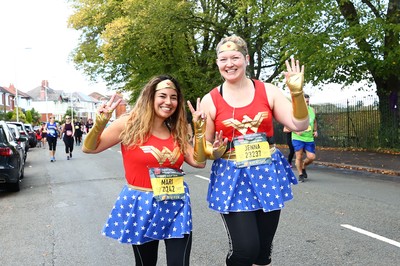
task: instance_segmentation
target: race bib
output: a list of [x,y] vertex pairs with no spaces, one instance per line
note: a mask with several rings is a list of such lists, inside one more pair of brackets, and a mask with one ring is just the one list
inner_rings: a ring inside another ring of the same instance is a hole
[[72,136],[72,131],[71,130],[67,130],[66,133],[67,136]]
[[236,168],[242,168],[257,165],[271,163],[271,156],[270,147],[266,137],[265,133],[255,133],[253,134],[248,134],[241,136],[235,137],[233,140],[235,149],[236,157]]
[[153,192],[154,197],[157,201],[174,200],[180,199],[185,200],[184,181],[183,177],[185,175],[180,171],[176,169],[168,168],[150,168],[149,171]]

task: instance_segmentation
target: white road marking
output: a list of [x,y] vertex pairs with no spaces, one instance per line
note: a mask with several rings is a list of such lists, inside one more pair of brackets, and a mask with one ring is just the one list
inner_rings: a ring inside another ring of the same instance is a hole
[[205,180],[208,181],[209,181],[209,178],[199,175],[195,175],[195,176]]
[[400,248],[400,242],[395,241],[387,238],[370,232],[347,224],[341,224],[341,226],[346,228],[357,232],[368,236],[382,241],[398,247]]

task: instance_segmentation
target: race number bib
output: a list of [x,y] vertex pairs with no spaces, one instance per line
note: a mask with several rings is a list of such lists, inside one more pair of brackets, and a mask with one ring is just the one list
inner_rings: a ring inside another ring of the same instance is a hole
[[150,168],[149,171],[154,197],[157,201],[172,200],[181,199],[185,199],[185,195],[183,178],[184,174],[180,171],[176,169],[168,168]]
[[253,134],[248,134],[241,136],[235,137],[233,140],[235,149],[236,157],[236,168],[242,168],[257,165],[271,163],[271,156],[270,147],[266,137],[265,133],[255,133]]

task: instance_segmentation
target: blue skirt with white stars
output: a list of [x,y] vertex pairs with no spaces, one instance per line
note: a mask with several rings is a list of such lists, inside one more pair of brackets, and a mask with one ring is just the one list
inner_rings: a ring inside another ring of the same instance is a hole
[[117,199],[115,204],[101,233],[106,236],[117,240],[122,243],[136,245],[140,245],[150,241],[174,238],[183,238],[185,234],[189,234],[192,230],[192,216],[189,192],[188,186],[184,183],[185,191],[185,199],[158,201],[153,198],[153,193],[135,190],[126,185],[123,188]]
[[298,183],[296,178],[291,168],[284,155],[277,149],[271,156],[272,163],[263,164],[242,168],[237,168],[235,160],[229,160],[221,158],[214,161],[212,166],[208,191],[207,200],[209,204],[209,208],[221,213],[254,211],[262,209],[264,212],[268,212],[284,208],[284,202],[291,200],[293,196],[291,185]]

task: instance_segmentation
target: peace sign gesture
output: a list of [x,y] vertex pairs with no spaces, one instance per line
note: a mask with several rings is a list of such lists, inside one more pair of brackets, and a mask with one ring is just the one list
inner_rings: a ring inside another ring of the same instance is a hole
[[200,98],[197,98],[196,107],[196,109],[195,110],[190,101],[187,101],[188,106],[190,111],[191,111],[192,115],[192,120],[195,125],[198,123],[204,123],[205,125],[206,117],[205,113],[201,110],[200,103]]
[[121,98],[116,101],[115,102],[116,94],[114,94],[110,99],[108,102],[104,103],[101,104],[97,110],[99,114],[106,118],[110,118],[113,111],[115,110],[122,100],[122,98]]

